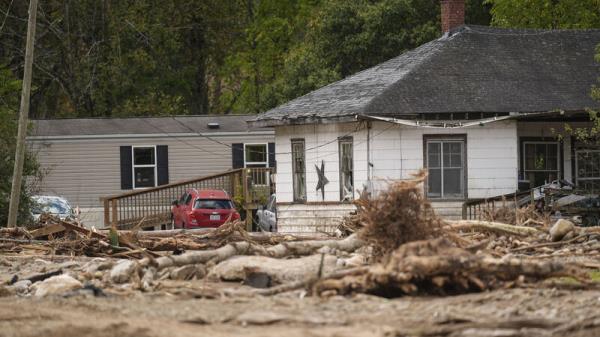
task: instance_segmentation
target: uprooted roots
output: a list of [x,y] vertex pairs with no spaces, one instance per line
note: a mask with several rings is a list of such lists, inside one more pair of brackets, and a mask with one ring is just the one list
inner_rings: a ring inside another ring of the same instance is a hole
[[357,209],[356,221],[360,222],[363,227],[359,233],[359,237],[374,247],[374,258],[381,258],[391,252],[403,243],[430,238],[440,229],[441,222],[435,214],[431,205],[424,196],[421,185],[427,175],[422,171],[412,180],[407,180],[391,182],[387,190],[380,192],[375,198],[368,198],[362,197],[355,202]]
[[474,254],[454,246],[446,239],[442,238],[434,240],[411,242],[402,246],[393,253],[386,262],[373,266],[360,275],[347,277],[340,279],[325,279],[315,285],[314,291],[319,294],[338,294],[367,293],[387,297],[424,294],[444,295],[483,291],[513,284],[517,282],[537,281],[552,277],[571,276],[585,282],[587,276],[575,265],[553,261],[534,261],[515,258],[498,259],[484,254]]

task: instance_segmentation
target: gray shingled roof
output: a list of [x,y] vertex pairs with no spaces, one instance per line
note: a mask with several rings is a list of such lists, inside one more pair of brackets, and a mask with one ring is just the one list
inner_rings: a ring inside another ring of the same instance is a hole
[[551,111],[555,110],[576,111],[600,105],[589,96],[591,86],[597,82],[600,71],[600,66],[594,59],[596,45],[600,44],[600,30],[547,30],[505,29],[477,26],[462,26],[438,39],[430,42],[383,63],[309,93],[259,115],[250,124],[255,126],[264,125],[301,124],[332,120],[352,120],[356,115],[401,116],[436,113],[490,112],[494,113]]
[[[155,117],[119,118],[88,118],[64,119],[32,120],[33,126],[31,136],[45,137],[52,136],[79,136],[104,135],[167,134],[213,133],[228,132],[269,131],[270,128],[250,128],[247,122],[257,115],[199,115],[197,116]],[[219,123],[220,128],[214,129],[208,128],[208,123]]]

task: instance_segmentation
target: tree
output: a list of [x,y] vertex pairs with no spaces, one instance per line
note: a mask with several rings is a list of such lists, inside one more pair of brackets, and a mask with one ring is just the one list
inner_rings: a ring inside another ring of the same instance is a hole
[[600,27],[600,1],[595,0],[489,0],[486,2],[492,5],[492,24],[500,27],[521,28],[559,29],[564,29],[571,28],[575,29],[596,28]]
[[[14,163],[15,145],[17,130],[18,101],[21,88],[21,82],[14,77],[9,69],[4,65],[0,63],[0,226],[5,226],[7,222],[13,170]],[[29,179],[22,189],[19,207],[18,223],[23,223],[29,219],[30,196],[33,180]],[[28,151],[26,158],[23,172],[24,176],[28,176],[32,177],[37,175],[37,165],[34,156]]]

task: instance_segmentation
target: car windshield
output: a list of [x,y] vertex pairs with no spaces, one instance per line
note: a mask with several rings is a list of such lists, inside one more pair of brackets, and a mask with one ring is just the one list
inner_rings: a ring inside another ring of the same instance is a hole
[[54,199],[38,198],[40,199],[34,200],[33,213],[36,214],[48,213],[55,214],[71,214],[71,207],[66,202],[59,199]]
[[232,208],[232,204],[230,200],[207,199],[197,199],[194,205],[194,209],[230,209]]

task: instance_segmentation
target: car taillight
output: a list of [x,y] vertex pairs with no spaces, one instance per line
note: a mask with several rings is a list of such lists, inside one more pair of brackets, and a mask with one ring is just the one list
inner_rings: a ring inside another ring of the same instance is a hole
[[232,216],[232,220],[239,220],[241,218],[240,214],[236,211],[234,211]]

